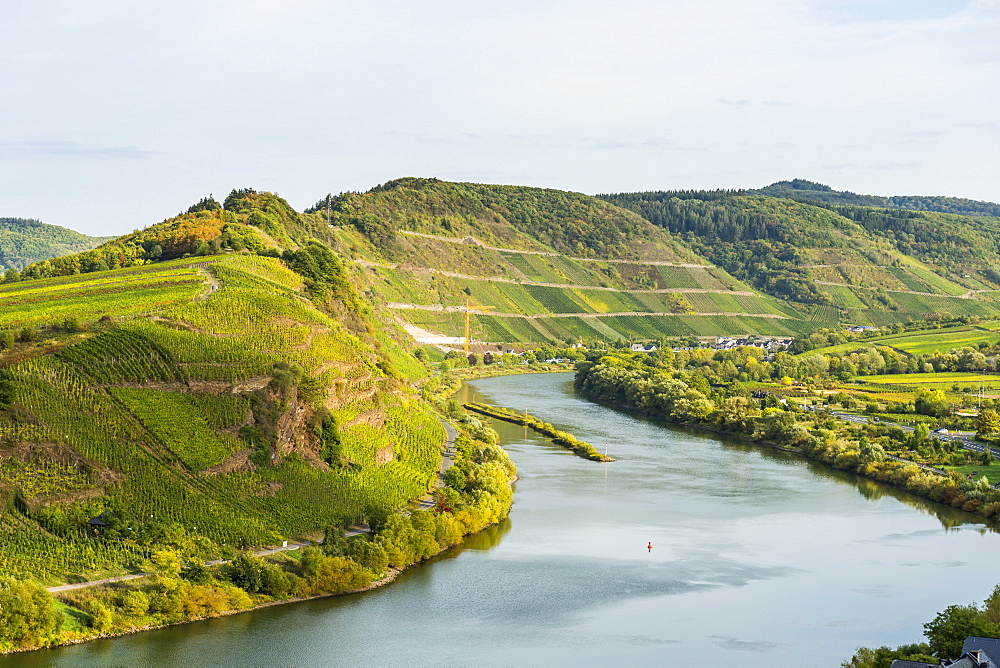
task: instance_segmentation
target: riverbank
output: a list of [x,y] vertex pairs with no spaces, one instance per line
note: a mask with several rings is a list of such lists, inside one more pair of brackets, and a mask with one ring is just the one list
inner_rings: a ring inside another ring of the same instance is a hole
[[[803,655],[814,665],[836,666],[859,645],[900,644],[948,602],[975,600],[996,583],[989,564],[1000,535],[978,526],[976,517],[780,451],[685,428],[678,428],[585,401],[573,392],[570,375],[537,374],[475,381],[458,398],[507,406],[533,406],[530,412],[596,444],[610,441],[618,463],[600,467],[570,456],[529,429],[491,420],[521,475],[510,519],[466,539],[461,547],[404,573],[389,585],[359,596],[327,598],[52,650],[2,657],[0,668],[76,668],[93,665],[310,665],[318,659],[342,666],[467,665],[607,665],[662,662],[665,651],[678,664],[708,660],[750,668],[800,664]],[[802,600],[824,600],[824,606],[802,606]]]
[[376,535],[343,536],[329,535],[321,546],[283,552],[276,563],[244,552],[227,563],[203,564],[166,547],[155,552],[145,570],[154,571],[150,576],[59,592],[55,599],[37,584],[29,583],[45,611],[38,619],[49,623],[16,643],[5,643],[0,652],[5,654],[81,643],[96,639],[126,635],[288,603],[368,591],[392,582],[406,568],[426,561],[462,544],[467,538],[505,519],[510,512],[516,471],[507,454],[498,446],[476,442],[460,434],[456,439],[462,476],[449,475],[450,487],[442,488],[433,507],[404,514],[393,514],[380,521]]
[[755,438],[740,431],[722,429],[700,422],[672,420],[660,414],[644,410],[625,404],[598,400],[580,393],[586,400],[604,406],[650,417],[668,424],[679,426],[793,454],[836,470],[848,471],[868,479],[888,485],[930,501],[978,515],[995,523],[1000,515],[1000,500],[983,501],[980,494],[993,492],[992,488],[978,489],[972,486],[979,483],[962,480],[957,476],[943,473],[938,469],[882,452],[881,459],[863,461],[859,447],[834,447],[832,442],[812,449],[765,439]]
[[612,462],[616,460],[605,454],[599,453],[593,445],[578,439],[570,433],[555,429],[552,425],[526,413],[522,415],[509,409],[497,407],[475,402],[462,405],[468,410],[499,420],[531,428],[538,433],[551,439],[553,443],[570,450],[582,458],[599,462]]

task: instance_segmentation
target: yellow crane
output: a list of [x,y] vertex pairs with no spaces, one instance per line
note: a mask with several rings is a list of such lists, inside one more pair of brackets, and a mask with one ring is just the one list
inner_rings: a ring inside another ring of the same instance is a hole
[[473,307],[470,300],[467,298],[465,307],[464,352],[468,355],[469,351],[470,331],[470,316],[473,311],[485,312],[486,311],[495,309],[497,307],[491,306],[477,306]]

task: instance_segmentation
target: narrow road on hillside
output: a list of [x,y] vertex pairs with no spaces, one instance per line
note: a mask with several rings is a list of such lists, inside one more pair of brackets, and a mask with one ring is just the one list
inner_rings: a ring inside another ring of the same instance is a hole
[[[437,479],[436,486],[439,489],[444,487],[444,473],[454,464],[455,442],[458,434],[454,427],[444,420],[439,420],[446,430],[446,437]],[[104,578],[97,580],[46,587],[47,592],[54,593],[138,579],[152,574],[144,572]],[[294,541],[280,546],[261,549],[252,554],[261,557],[310,546],[314,543],[307,541]],[[371,532],[370,528],[366,525],[357,525],[347,529],[344,534],[348,537]],[[435,503],[433,496],[429,495],[419,501],[417,507],[420,511],[434,507]],[[220,565],[228,562],[228,560],[218,559],[206,562],[206,566]]]
[[[590,318],[624,316],[653,316],[660,317],[705,316],[750,317],[770,319],[794,319],[786,315],[769,313],[757,314],[741,312],[697,312],[693,313],[677,312],[634,311],[630,312],[609,312],[605,313],[591,312],[578,312],[531,314],[525,314],[498,312],[495,311],[487,314],[491,316],[528,319],[561,318],[571,317]],[[420,310],[438,312],[464,312],[468,309],[463,306],[457,306],[434,304],[427,305],[390,302],[385,307],[396,310]],[[478,310],[471,307],[471,311]]]
[[750,296],[754,296],[758,293],[722,288],[715,289],[709,288],[691,288],[685,287],[646,289],[636,289],[563,283],[556,283],[517,279],[495,276],[478,276],[458,273],[446,270],[395,263],[384,263],[361,260],[355,260],[356,264],[366,267],[397,269],[417,273],[427,273],[468,280],[513,284],[542,287],[642,294],[663,294],[676,293],[699,294],[720,294]]
[[[439,490],[445,486],[444,479],[444,473],[454,464],[455,446],[455,440],[458,434],[454,427],[442,419],[441,422],[446,431],[446,437],[445,446],[440,465],[436,486]],[[434,506],[435,502],[432,496],[422,499],[418,505],[418,509],[425,510]]]
[[403,234],[432,239],[450,243],[469,245],[499,252],[536,255],[552,257],[565,257],[571,260],[581,262],[601,262],[617,264],[632,264],[652,266],[672,266],[688,268],[698,268],[711,269],[713,265],[698,264],[668,261],[617,259],[585,258],[571,256],[556,252],[533,250],[523,250],[489,246],[480,240],[472,236],[468,236],[461,238],[443,236],[404,230],[399,230]]

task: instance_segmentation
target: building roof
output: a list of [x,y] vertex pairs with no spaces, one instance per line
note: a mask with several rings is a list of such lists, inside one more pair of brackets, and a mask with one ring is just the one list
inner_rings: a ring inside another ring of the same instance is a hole
[[977,650],[982,650],[994,665],[1000,665],[1000,639],[984,637],[970,636],[964,641],[962,650],[964,654]]

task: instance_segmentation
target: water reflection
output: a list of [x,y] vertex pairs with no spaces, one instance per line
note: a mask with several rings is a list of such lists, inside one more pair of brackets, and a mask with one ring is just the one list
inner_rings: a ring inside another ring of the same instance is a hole
[[[773,462],[806,467],[811,474],[855,488],[862,497],[875,501],[888,496],[937,519],[945,529],[971,525],[985,525],[984,530],[996,530],[1000,524],[970,513],[913,494],[905,490],[847,471],[839,470],[796,454],[725,435],[667,422],[638,412],[608,405],[599,405],[600,410],[611,411],[638,423],[652,425],[670,432],[687,434],[697,439],[709,439],[723,445],[725,449],[735,452],[753,452]],[[492,402],[492,396],[478,386],[465,383],[457,396],[462,402],[479,401]],[[490,421],[505,442],[517,438],[524,438],[526,428],[495,420]],[[738,462],[727,471],[732,487],[745,486],[751,482],[745,477],[753,474],[753,470],[741,467]],[[579,421],[563,422],[558,415],[537,416],[571,433],[579,428]],[[570,377],[559,382],[559,390],[577,397]],[[720,489],[716,492],[721,496],[727,496],[726,490]],[[593,443],[603,450],[604,441]],[[529,397],[522,401],[530,406]],[[538,397],[533,397],[534,403],[539,403]],[[561,449],[552,443],[551,448]],[[590,403],[580,398],[582,403]]]
[[513,424],[495,423],[520,472],[511,519],[473,537],[464,545],[402,575],[394,585],[360,595],[318,600],[85,645],[0,660],[0,665],[339,665],[616,665],[628,662],[683,665],[705,662],[744,666],[800,665],[803,654],[816,666],[836,666],[859,645],[895,645],[919,639],[922,625],[947,605],[983,599],[994,586],[993,556],[1000,542],[976,517],[919,499],[904,492],[776,450],[671,427],[581,400],[573,394],[570,376],[497,377],[467,385],[463,396],[529,411],[595,444],[610,443],[615,464],[588,462]]

